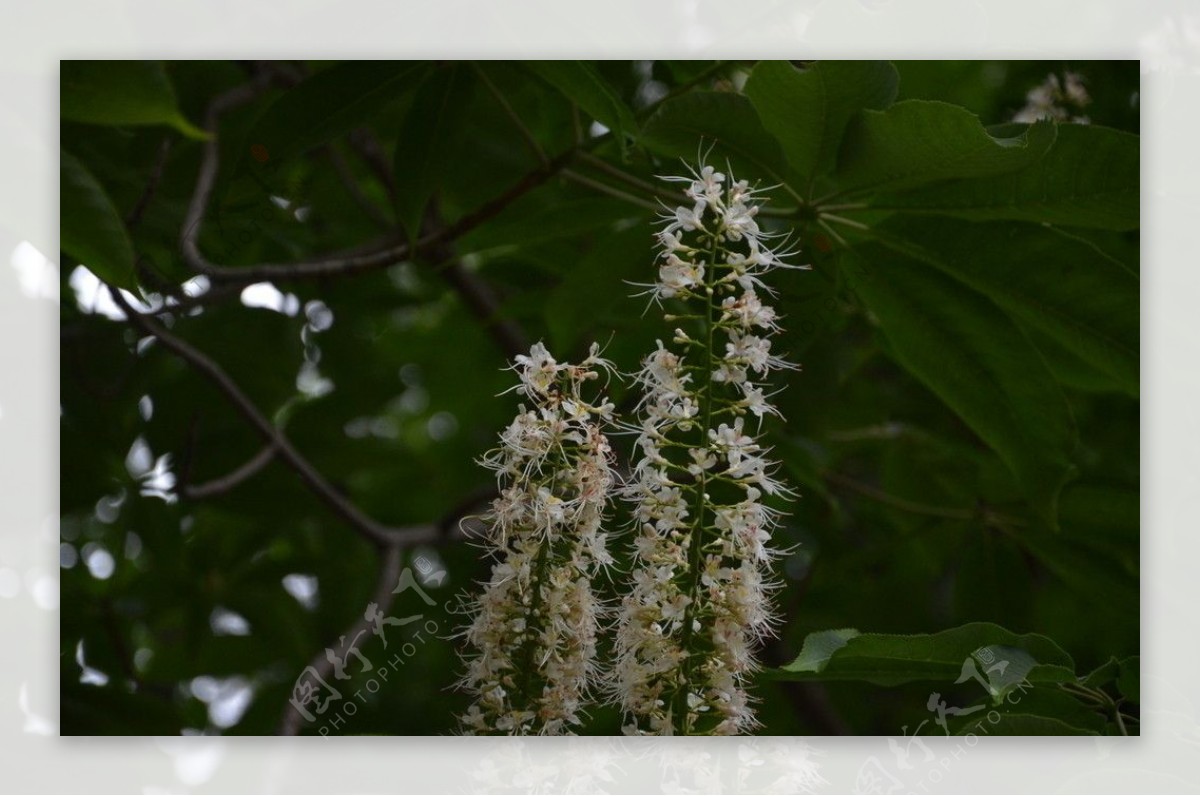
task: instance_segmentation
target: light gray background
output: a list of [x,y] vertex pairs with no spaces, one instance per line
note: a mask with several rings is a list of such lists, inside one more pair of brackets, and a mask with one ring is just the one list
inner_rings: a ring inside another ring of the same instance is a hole
[[[1198,469],[1200,229],[1196,133],[1200,90],[1200,4],[1185,2],[1055,2],[1051,0],[801,0],[794,2],[639,0],[505,2],[482,0],[245,2],[241,0],[34,3],[0,6],[0,532],[0,787],[20,791],[157,792],[405,792],[651,792],[852,791],[875,784],[876,792],[1196,792],[1200,787],[1200,687]],[[886,738],[681,740],[567,739],[499,742],[454,738],[58,739],[57,420],[57,60],[63,58],[387,57],[392,58],[532,57],[631,57],[1138,58],[1142,59],[1144,257],[1143,570],[1143,737],[1134,739],[986,739],[969,748],[957,741],[929,742],[934,760],[915,749],[910,769],[900,769]]]

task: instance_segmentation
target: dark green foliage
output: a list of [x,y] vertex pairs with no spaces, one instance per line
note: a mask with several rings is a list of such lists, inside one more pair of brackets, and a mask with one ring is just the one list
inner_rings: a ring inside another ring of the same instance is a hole
[[[239,304],[240,285],[213,280],[201,312],[174,315],[171,331],[213,358],[342,495],[378,522],[405,527],[478,511],[491,479],[475,462],[515,412],[506,328],[574,359],[595,339],[627,371],[669,330],[631,294],[655,278],[650,235],[659,200],[671,204],[676,186],[656,181],[698,155],[770,189],[764,227],[794,236],[811,271],[782,271],[774,284],[785,330],[776,347],[803,365],[776,399],[788,422],[767,421],[769,438],[803,497],[784,509],[780,635],[764,649],[759,714],[767,734],[820,733],[841,722],[857,733],[966,732],[990,709],[1002,716],[990,734],[1101,734],[1139,731],[1139,147],[1134,62],[695,62],[364,62],[289,64],[274,78],[252,64],[67,62],[62,69],[62,459],[62,727],[65,734],[148,734],[214,727],[214,689],[252,688],[249,704],[223,733],[274,733],[298,675],[374,601],[377,552],[277,459],[232,490],[204,500],[143,495],[154,459],[192,486],[232,473],[262,450],[262,440],[215,386],[134,326],[85,312],[67,281],[81,261],[99,278],[139,296],[168,296],[193,275],[177,252],[206,137],[199,125],[213,96],[255,78],[269,86],[220,118],[220,171],[199,244],[209,259],[229,267],[299,261],[470,222],[464,233],[403,263],[350,276],[277,280],[294,315]],[[404,593],[391,613],[424,618],[359,645],[377,666],[412,644],[398,674],[368,694],[342,733],[445,734],[466,700],[450,688],[457,674],[452,596],[488,573],[474,546],[455,542],[405,552],[405,566],[423,557],[449,572],[431,607]],[[1011,124],[1028,88],[1067,68],[1088,78],[1091,124]],[[287,575],[315,576],[320,596],[310,610],[283,589]],[[931,691],[950,706],[986,708],[932,722]],[[619,716],[602,708],[586,732],[618,733]],[[244,618],[248,634],[215,633],[225,611]],[[612,384],[619,408],[637,402],[628,385]],[[366,688],[370,673],[337,684],[347,694]],[[983,678],[958,681],[970,662]]]

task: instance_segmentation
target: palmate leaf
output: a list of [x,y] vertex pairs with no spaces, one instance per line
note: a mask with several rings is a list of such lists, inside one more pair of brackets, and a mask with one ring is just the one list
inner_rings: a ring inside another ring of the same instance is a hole
[[[876,207],[973,219],[1010,219],[1118,230],[1136,229],[1139,225],[1140,198],[1140,137],[1129,133],[1093,125],[1060,125],[1056,140],[1045,156],[1016,172],[954,180],[911,191],[881,195],[871,202]],[[1015,133],[1020,127],[1010,125],[998,132]]]
[[586,61],[525,61],[524,66],[577,105],[587,114],[614,132],[620,147],[625,148],[628,138],[636,133],[636,124],[633,113],[612,87]]
[[878,322],[896,360],[944,401],[1007,464],[1043,521],[1055,525],[1057,495],[1074,470],[1070,457],[1077,443],[1074,421],[1062,391],[1035,348],[1007,315],[990,300],[925,262],[874,242],[857,246],[849,253],[844,271],[850,285]]
[[942,180],[992,176],[1016,171],[1036,163],[1055,141],[1056,129],[1052,122],[1039,122],[1011,136],[995,137],[989,134],[976,116],[963,108],[936,101],[910,100],[897,103],[884,111],[863,111],[849,123],[841,146],[835,175],[840,195],[851,196],[913,188]]
[[784,61],[763,61],[755,66],[746,83],[745,92],[758,113],[764,126],[780,143],[790,165],[808,186],[815,178],[832,170],[846,125],[856,112],[865,109],[882,110],[895,100],[898,88],[898,78],[895,68],[887,61],[818,61],[801,70]]
[[420,86],[400,132],[395,148],[394,169],[397,193],[397,207],[400,219],[411,239],[418,237],[424,211],[437,187],[442,170],[448,165],[462,136],[462,120],[466,112],[474,81],[470,68],[465,65],[441,67]]
[[708,152],[708,162],[722,168],[727,161],[740,176],[764,179],[775,183],[798,182],[789,177],[787,163],[779,143],[764,127],[753,105],[745,96],[727,92],[691,92],[664,102],[646,122],[643,128],[641,142],[646,148],[656,153],[695,162],[697,156]]
[[951,219],[895,218],[879,226],[876,231],[886,245],[928,264],[989,297],[1022,324],[1035,329],[1102,374],[1120,389],[1137,396],[1139,377],[1139,285],[1137,277],[1086,242],[1042,226],[1011,222],[973,223]]
[[[365,124],[372,114],[405,94],[429,71],[429,63],[417,61],[348,61],[331,66],[309,77],[282,94],[264,110],[246,134],[246,151],[238,154],[242,161],[256,168],[271,168]],[[253,159],[246,162],[250,147],[256,148]]]

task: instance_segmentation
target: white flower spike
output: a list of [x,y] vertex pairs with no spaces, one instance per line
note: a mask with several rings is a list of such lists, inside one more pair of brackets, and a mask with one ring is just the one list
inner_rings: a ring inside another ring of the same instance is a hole
[[614,483],[609,442],[603,431],[614,407],[602,397],[588,400],[589,384],[613,369],[593,345],[588,358],[578,365],[556,362],[541,343],[516,359],[517,392],[531,402],[500,435],[501,446],[484,457],[481,464],[496,472],[501,492],[485,519],[489,529],[486,542],[495,559],[491,576],[472,612],[472,622],[463,632],[468,650],[464,655],[467,670],[459,685],[475,698],[460,724],[467,734],[572,734],[598,678],[596,644],[602,609],[592,591],[592,578],[611,562],[602,527]]
[[764,379],[774,370],[793,367],[772,353],[771,334],[778,330],[776,312],[762,303],[761,293],[771,294],[761,279],[773,270],[791,267],[756,221],[760,204],[751,185],[703,165],[688,176],[664,178],[683,184],[687,203],[665,214],[657,239],[660,245],[659,282],[649,291],[655,301],[683,301],[688,309],[667,318],[696,320],[695,328],[673,330],[674,350],[659,342],[636,377],[643,390],[638,446],[642,455],[623,494],[632,504],[638,532],[631,588],[622,603],[617,632],[617,660],[610,687],[627,718],[626,732],[641,734],[737,734],[756,724],[744,683],[755,668],[753,648],[772,628],[771,534],[780,514],[759,502],[762,494],[793,494],[772,475],[776,469],[744,420],[750,413],[755,427],[765,414],[780,414],[768,400]]

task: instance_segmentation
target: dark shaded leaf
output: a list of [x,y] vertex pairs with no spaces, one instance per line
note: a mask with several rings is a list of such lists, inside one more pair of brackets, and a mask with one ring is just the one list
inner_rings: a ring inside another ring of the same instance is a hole
[[755,66],[745,86],[745,92],[758,112],[764,126],[780,143],[791,167],[810,185],[816,177],[833,169],[845,127],[855,113],[864,109],[882,110],[895,100],[898,87],[898,78],[895,68],[887,61],[818,61],[801,71],[785,61],[762,61]]
[[888,244],[933,266],[989,297],[1023,324],[1055,339],[1062,347],[1107,376],[1124,391],[1136,396],[1139,388],[1140,307],[1138,278],[1084,241],[1059,234],[1052,229],[1019,223],[974,223],[943,219],[894,219],[878,228]]
[[848,125],[839,155],[836,176],[841,193],[856,194],[913,187],[947,179],[990,176],[1018,170],[1037,162],[1055,140],[1055,124],[1041,121],[1015,136],[999,138],[989,135],[975,115],[960,107],[934,101],[911,100],[895,104],[885,111],[863,111]]
[[60,240],[63,251],[85,266],[104,281],[133,291],[137,290],[132,247],[124,224],[119,213],[103,187],[79,160],[66,151],[60,151]]
[[238,154],[243,161],[250,155],[252,166],[264,168],[272,168],[321,144],[328,142],[365,124],[372,115],[416,85],[429,68],[425,61],[349,61],[334,65],[311,76],[285,92],[264,110],[245,136],[247,151]]
[[641,140],[647,148],[659,154],[682,158],[690,162],[711,149],[708,160],[714,166],[723,167],[727,160],[737,171],[783,183],[787,165],[780,144],[765,129],[749,99],[741,95],[724,92],[692,92],[664,102],[645,123]]
[[60,116],[66,120],[95,124],[116,125],[166,125],[191,138],[206,138],[207,134],[193,125],[183,115],[178,108],[174,91],[161,62],[124,60],[90,61],[66,60],[61,62],[60,99]]
[[1120,672],[1117,679],[1118,689],[1125,698],[1135,703],[1140,703],[1140,656],[1133,656],[1120,661]]
[[1056,140],[1044,157],[1016,172],[948,182],[905,193],[880,196],[873,206],[980,220],[1007,219],[1120,230],[1134,229],[1140,226],[1140,139],[1136,135],[1099,126],[1060,125]]
[[473,86],[469,67],[457,65],[439,69],[419,88],[396,143],[394,165],[397,193],[397,207],[401,221],[411,238],[418,237],[425,208],[437,188],[440,175],[456,152],[461,130],[461,123]]
[[631,110],[605,80],[587,62],[575,60],[557,61],[528,61],[523,64],[531,71],[577,105],[586,113],[614,132],[619,143],[624,148],[627,137],[635,136],[637,127]]
[[1069,458],[1077,443],[1072,414],[1057,384],[1037,352],[1012,321],[990,301],[928,265],[873,243],[856,247],[845,270],[850,284],[878,321],[898,361],[946,403],[1005,461],[1043,518],[1053,523],[1058,492],[1074,470]]

